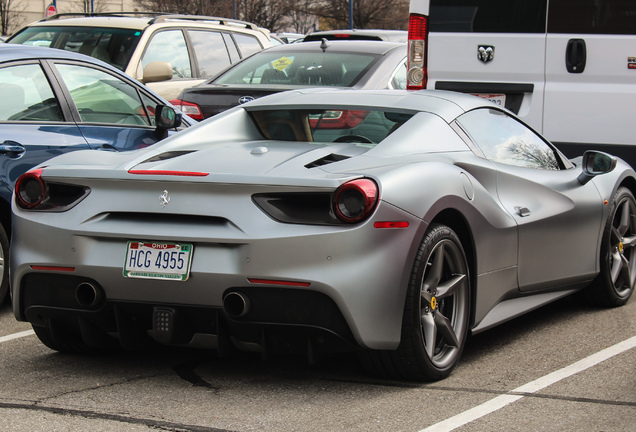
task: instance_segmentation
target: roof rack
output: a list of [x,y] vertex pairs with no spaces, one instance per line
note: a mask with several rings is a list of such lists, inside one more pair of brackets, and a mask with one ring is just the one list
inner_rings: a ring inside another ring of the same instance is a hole
[[220,17],[195,15],[179,14],[170,14],[155,12],[110,12],[92,13],[72,12],[70,13],[60,13],[42,19],[41,22],[73,17],[127,17],[131,16],[146,17],[152,17],[148,24],[150,24],[172,20],[185,20],[207,22],[214,22],[220,25],[229,25],[240,26],[254,30],[261,30],[256,24],[245,21]]
[[210,22],[210,21],[215,22],[221,25],[230,25],[243,26],[246,28],[254,30],[260,30],[256,24],[245,21],[227,18],[210,16],[193,15],[179,14],[164,14],[154,18],[152,22],[161,22],[174,19],[177,20],[186,20]]
[[163,13],[149,12],[107,12],[95,13],[73,12],[67,13],[60,13],[41,19],[40,22],[60,19],[74,17],[120,17],[137,16],[144,17],[164,15]]

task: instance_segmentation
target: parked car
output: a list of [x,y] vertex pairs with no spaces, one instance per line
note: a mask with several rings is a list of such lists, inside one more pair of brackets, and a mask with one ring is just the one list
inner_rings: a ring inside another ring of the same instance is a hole
[[340,29],[336,30],[329,30],[312,32],[301,39],[305,42],[314,41],[320,41],[324,38],[331,40],[365,40],[382,41],[407,42],[408,38],[408,32],[403,30],[369,29]]
[[100,352],[119,347],[137,349],[154,340],[167,345],[209,347],[226,354],[233,348],[267,354],[283,350],[307,354],[313,362],[326,352],[348,350],[360,352],[368,370],[400,379],[433,380],[446,377],[458,362],[467,337],[582,289],[598,307],[624,305],[633,293],[636,227],[636,174],[624,161],[594,150],[571,161],[511,113],[482,99],[458,93],[434,91],[303,89],[272,95],[230,110],[148,148],[126,154],[85,152],[65,154],[23,175],[15,186],[14,231],[21,241],[12,248],[11,267],[14,312],[17,320],[30,322],[43,344],[57,351]]
[[428,88],[449,90],[478,94],[510,109],[549,139],[567,155],[573,156],[587,149],[601,149],[617,155],[636,167],[636,132],[633,124],[636,87],[636,2],[621,0],[539,0],[533,1],[511,0],[411,0],[413,38],[423,39],[422,29],[431,29],[426,45],[428,52]]
[[54,15],[26,26],[8,39],[7,43],[47,46],[87,54],[107,62],[147,85],[166,99],[175,98],[183,88],[198,84],[215,75],[230,65],[251,54],[271,45],[268,31],[251,23],[224,18],[189,15],[107,13],[90,15],[72,13]]
[[359,89],[404,89],[406,85],[406,47],[403,43],[356,41],[323,41],[325,42],[298,43],[279,46],[262,51],[233,66],[213,79],[195,87],[184,89],[179,98],[170,101],[195,120],[203,120],[227,109],[263,96],[282,91],[304,87],[326,86],[333,87],[349,87]]
[[139,148],[153,144],[167,135],[168,130],[177,131],[190,125],[193,121],[186,117],[181,124],[181,115],[163,99],[123,73],[94,58],[61,50],[6,44],[0,44],[0,93],[4,101],[0,107],[0,304],[8,292],[8,278],[9,236],[11,232],[11,196],[16,179],[32,167],[59,154],[80,149],[94,149],[120,151]]

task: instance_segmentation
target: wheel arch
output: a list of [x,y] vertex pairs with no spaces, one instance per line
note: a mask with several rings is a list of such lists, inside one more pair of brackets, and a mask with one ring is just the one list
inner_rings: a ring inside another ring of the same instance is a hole
[[466,218],[458,209],[448,208],[439,213],[431,220],[431,224],[437,223],[446,225],[454,231],[458,236],[462,244],[467,259],[470,272],[470,307],[469,328],[473,327],[475,316],[477,271],[477,260],[476,249],[472,230]]

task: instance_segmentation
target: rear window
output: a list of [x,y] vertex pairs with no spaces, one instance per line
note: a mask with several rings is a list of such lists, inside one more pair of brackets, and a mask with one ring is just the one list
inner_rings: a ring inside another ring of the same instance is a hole
[[487,33],[544,33],[546,25],[546,0],[430,0],[430,31],[437,32],[464,32]]
[[213,82],[219,84],[260,84],[316,86],[339,86],[348,87],[353,85],[378,57],[373,55],[350,53],[294,52],[265,52],[257,54],[247,59],[217,78]]
[[56,48],[88,55],[106,62],[121,70],[125,69],[141,37],[141,31],[132,29],[85,27],[55,26],[34,26],[25,29],[11,39],[8,43],[40,46]]
[[266,140],[272,140],[329,143],[353,143],[371,148],[384,139],[411,118],[414,114],[372,110],[364,110],[336,108],[332,109],[294,110],[275,110],[249,111]]

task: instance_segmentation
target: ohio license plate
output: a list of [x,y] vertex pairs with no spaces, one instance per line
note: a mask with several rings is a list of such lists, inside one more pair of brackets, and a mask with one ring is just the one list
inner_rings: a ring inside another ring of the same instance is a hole
[[125,277],[156,279],[167,279],[171,280],[184,281],[188,279],[190,272],[193,248],[192,244],[182,243],[149,242],[135,241],[130,241],[127,243],[126,256],[123,271]]
[[488,94],[480,93],[478,94],[472,94],[475,96],[482,97],[480,98],[486,99],[501,107],[505,107],[506,94]]

